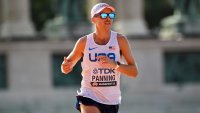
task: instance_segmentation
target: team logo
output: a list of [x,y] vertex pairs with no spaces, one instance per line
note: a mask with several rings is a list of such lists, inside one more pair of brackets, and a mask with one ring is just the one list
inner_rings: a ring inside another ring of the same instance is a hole
[[98,74],[98,69],[96,67],[93,71],[93,74]]
[[109,68],[95,68],[92,70],[91,83],[90,82],[91,86],[96,87],[108,87],[115,86],[117,85],[116,74],[115,69]]
[[95,47],[91,48],[89,46],[89,51],[93,50],[97,48],[99,47]]
[[103,87],[116,86],[117,85],[117,81],[113,81],[109,82],[91,82],[91,86],[96,87]]
[[93,87],[97,87],[98,85],[98,83],[96,82],[91,82],[91,84]]

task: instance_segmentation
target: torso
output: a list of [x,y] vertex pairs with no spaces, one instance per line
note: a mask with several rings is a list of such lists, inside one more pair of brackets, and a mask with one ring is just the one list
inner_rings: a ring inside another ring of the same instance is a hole
[[84,51],[83,54],[84,54],[83,58],[82,67],[82,76],[83,78],[81,84],[81,92],[77,94],[87,97],[88,97],[98,102],[105,104],[111,104],[111,105],[115,104],[119,104],[121,101],[120,82],[120,73],[117,71],[113,69],[100,66],[98,62],[97,61],[96,56],[103,55],[105,55],[112,59],[116,61],[120,61],[121,59],[119,45],[117,39],[117,33],[112,31],[111,30],[111,35],[108,41],[106,42],[105,40],[104,45],[100,45],[95,42],[93,33],[87,35],[87,38]]

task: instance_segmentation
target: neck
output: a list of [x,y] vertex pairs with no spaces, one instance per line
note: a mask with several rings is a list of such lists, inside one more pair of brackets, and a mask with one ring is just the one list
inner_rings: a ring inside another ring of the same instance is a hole
[[110,29],[100,29],[96,28],[94,34],[94,39],[95,43],[100,44],[98,45],[103,45],[107,44],[110,38]]
[[100,29],[96,27],[95,31],[95,35],[100,39],[109,39],[110,37],[110,29]]

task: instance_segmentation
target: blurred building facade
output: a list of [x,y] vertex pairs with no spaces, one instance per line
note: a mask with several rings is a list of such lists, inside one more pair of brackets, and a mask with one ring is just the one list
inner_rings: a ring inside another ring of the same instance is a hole
[[27,0],[19,0],[15,2],[14,2],[11,0],[1,0],[1,21],[2,19],[1,26],[1,33],[0,31],[1,37],[7,37],[24,36],[34,36],[34,28],[32,22],[30,18],[30,10],[29,1]]
[[[0,113],[73,113],[79,113],[75,108],[75,101],[76,90],[79,90],[81,77],[80,62],[78,63],[73,72],[66,76],[62,76],[60,69],[60,65],[63,59],[63,56],[69,54],[75,44],[75,40],[68,38],[64,40],[52,40],[47,38],[46,40],[28,40],[32,38],[37,34],[30,18],[30,0],[17,0],[17,2],[13,2],[12,0],[0,0],[0,67]],[[167,41],[161,41],[155,38],[140,40],[133,40],[134,35],[140,36],[147,35],[148,38],[148,32],[143,15],[143,7],[144,1],[140,0],[127,0],[122,2],[122,1],[108,2],[115,6],[119,15],[114,26],[114,29],[127,35],[129,39],[133,54],[137,63],[139,70],[139,74],[137,78],[131,79],[125,76],[122,76],[121,86],[123,98],[119,113],[178,113],[199,113],[200,111],[199,104],[200,106],[200,92],[199,77],[196,76],[192,77],[192,75],[199,74],[200,64],[199,60],[200,52],[200,38],[190,39],[183,39]],[[105,2],[105,0],[100,1],[87,0],[87,5],[89,10],[92,6],[92,5],[98,2]],[[173,54],[180,54],[180,57],[175,56],[180,63],[175,63],[167,57],[173,57]],[[186,62],[191,60],[185,56],[196,55],[196,62]],[[197,69],[189,68],[185,65],[191,65]],[[194,74],[186,73],[193,71]],[[174,73],[173,67],[177,69]],[[11,40],[17,37],[18,40]],[[29,39],[23,40],[28,37]],[[169,70],[172,74],[168,73]]]

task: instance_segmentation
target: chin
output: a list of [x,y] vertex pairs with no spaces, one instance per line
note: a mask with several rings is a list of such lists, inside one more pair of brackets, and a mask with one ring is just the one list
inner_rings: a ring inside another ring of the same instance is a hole
[[106,26],[103,28],[107,29],[111,29],[111,26]]
[[111,27],[113,25],[109,24],[105,24],[106,27]]

